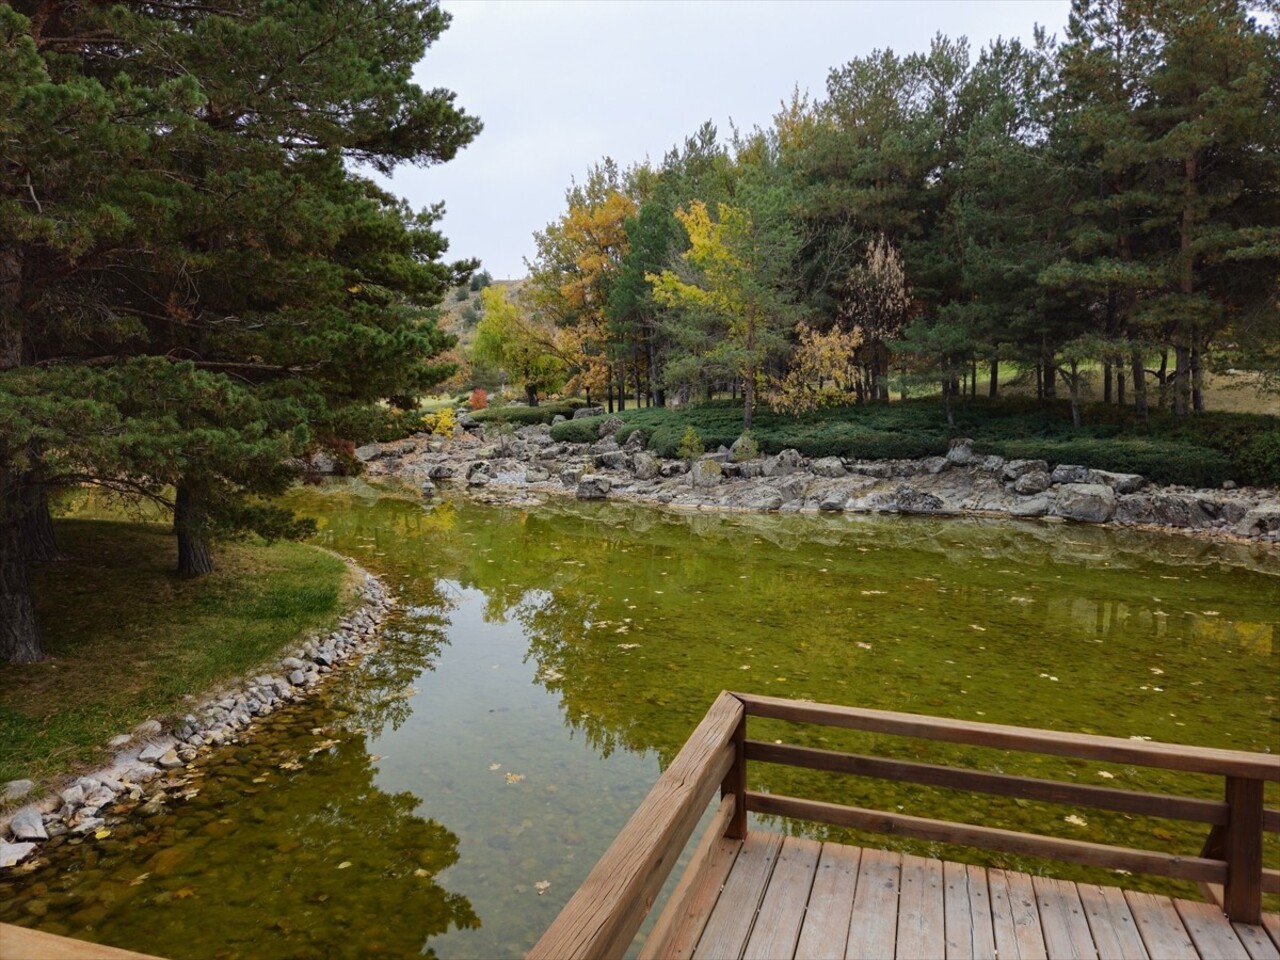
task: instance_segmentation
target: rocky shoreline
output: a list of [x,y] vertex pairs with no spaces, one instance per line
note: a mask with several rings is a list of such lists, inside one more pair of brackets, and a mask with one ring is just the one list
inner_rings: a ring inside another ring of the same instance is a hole
[[[377,636],[395,602],[379,579],[347,560],[360,579],[358,607],[341,619],[337,628],[326,635],[309,637],[265,672],[228,683],[167,728],[160,720],[150,719],[108,741],[106,747],[116,753],[110,765],[60,785],[39,800],[0,815],[0,868],[11,867],[34,856],[41,842],[64,834],[93,835],[136,808],[144,815],[162,812],[169,794],[182,788],[172,773],[198,760],[200,755],[235,739],[259,719],[312,693],[338,665],[364,652]],[[36,790],[31,780],[17,780],[0,787],[0,803],[14,804]]]
[[369,476],[405,481],[430,498],[440,482],[518,495],[541,493],[595,500],[646,502],[687,509],[795,513],[872,513],[1003,516],[1021,519],[1039,518],[1179,531],[1219,539],[1280,543],[1280,493],[1262,488],[1199,489],[1151,484],[1143,477],[1039,460],[1011,460],[974,453],[972,440],[954,439],[947,455],[916,460],[859,461],[835,457],[808,459],[795,450],[745,460],[742,450],[722,448],[691,461],[662,459],[646,449],[644,433],[636,429],[620,444],[621,419],[605,419],[594,444],[555,441],[547,424],[498,433],[464,417],[451,439],[419,434],[405,440],[362,447],[356,451]]

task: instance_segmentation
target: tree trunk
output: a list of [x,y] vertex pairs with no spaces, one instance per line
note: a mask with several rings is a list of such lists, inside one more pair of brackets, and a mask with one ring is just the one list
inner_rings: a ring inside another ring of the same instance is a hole
[[37,562],[58,562],[66,559],[59,549],[48,504],[46,488],[41,484],[28,481],[21,484],[18,491],[19,509],[21,514],[22,534],[28,559]]
[[998,394],[999,372],[999,363],[998,358],[993,358],[990,362],[990,373],[988,393],[989,397],[993,399],[997,398]]
[[1104,388],[1103,402],[1111,405],[1113,393],[1113,369],[1110,360],[1103,360]]
[[1145,378],[1145,368],[1140,349],[1135,346],[1130,355],[1131,370],[1133,381],[1135,410],[1144,421],[1149,417],[1149,410]]
[[1068,382],[1073,428],[1079,429],[1081,425],[1079,394],[1080,379],[1077,362],[1073,360],[1069,363],[1071,371]]
[[1045,399],[1055,399],[1057,395],[1056,386],[1056,371],[1051,363],[1044,363],[1044,395]]
[[1203,413],[1205,409],[1203,383],[1204,374],[1201,349],[1193,344],[1191,356],[1191,376],[1192,410],[1197,413]]
[[533,383],[526,383],[525,386],[526,401],[529,407],[538,407],[538,397],[536,387]]
[[1126,378],[1123,366],[1118,365],[1116,372],[1116,392],[1117,404],[1124,407],[1126,400]]
[[198,493],[189,483],[180,482],[177,488],[175,503],[174,526],[178,542],[178,575],[182,577],[195,577],[213,572],[214,567],[211,549],[208,539],[208,516]]
[[945,413],[949,429],[954,430],[955,426],[954,414],[951,399],[954,379],[943,380],[942,391]]
[[1177,343],[1175,347],[1175,368],[1173,390],[1173,406],[1175,417],[1185,417],[1190,411],[1190,372],[1191,351],[1189,347]]
[[744,410],[744,432],[752,429],[755,404],[755,366],[749,365],[745,371],[743,386]]
[[30,581],[26,546],[23,541],[23,525],[17,508],[21,498],[16,477],[0,467],[0,659],[14,663],[33,663],[46,659],[38,624]]

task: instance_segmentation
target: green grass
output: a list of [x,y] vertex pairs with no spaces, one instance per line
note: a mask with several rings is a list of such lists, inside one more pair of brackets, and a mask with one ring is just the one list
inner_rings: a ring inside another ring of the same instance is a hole
[[[955,428],[949,428],[941,402],[931,399],[826,409],[796,417],[758,410],[752,432],[765,455],[791,446],[812,457],[835,455],[863,459],[910,458],[945,454],[952,437],[972,437],[978,452],[1017,458],[1042,458],[1054,463],[1072,463],[1121,472],[1136,472],[1161,483],[1215,486],[1229,479],[1248,484],[1280,486],[1280,418],[1262,414],[1211,412],[1180,420],[1164,412],[1153,413],[1149,421],[1140,421],[1131,409],[1096,404],[1085,408],[1083,427],[1073,429],[1067,400],[1046,403],[1017,398],[994,401],[983,399],[955,405]],[[675,410],[656,408],[624,411],[620,440],[637,428],[645,430],[649,448],[663,456],[675,457],[686,426],[693,426],[709,451],[732,443],[741,433],[741,405],[728,401],[715,401]],[[601,418],[587,418],[553,426],[552,436],[559,441],[594,441]]]
[[175,577],[176,545],[167,525],[96,520],[58,520],[59,542],[69,561],[32,566],[39,619],[50,660],[35,665],[0,665],[0,782],[22,776],[38,780],[110,759],[101,744],[149,717],[181,714],[209,688],[268,662],[302,635],[332,626],[355,597],[346,567],[337,557],[302,543],[233,543],[216,547],[216,573],[192,581]]

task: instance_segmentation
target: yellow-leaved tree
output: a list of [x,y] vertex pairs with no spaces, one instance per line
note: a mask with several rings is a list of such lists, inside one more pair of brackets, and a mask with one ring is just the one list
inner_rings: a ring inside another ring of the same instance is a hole
[[659,304],[684,308],[681,329],[695,332],[697,345],[667,366],[668,378],[691,378],[700,371],[728,370],[741,380],[744,400],[743,429],[751,429],[756,404],[758,383],[764,379],[765,364],[788,351],[788,334],[795,325],[796,309],[782,281],[795,249],[795,239],[784,223],[757,216],[748,207],[717,203],[715,218],[705,202],[696,200],[674,212],[689,237],[690,247],[682,256],[686,271],[663,270],[660,274],[646,274]]
[[474,361],[498,367],[511,381],[522,384],[529,406],[537,406],[539,390],[555,389],[564,380],[565,362],[558,346],[555,329],[535,313],[508,299],[503,288],[494,285],[483,288],[480,295],[483,312],[472,348]]

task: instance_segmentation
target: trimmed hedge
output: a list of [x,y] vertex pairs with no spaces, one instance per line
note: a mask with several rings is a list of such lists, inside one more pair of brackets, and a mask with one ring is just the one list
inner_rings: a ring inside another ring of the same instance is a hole
[[545,402],[536,407],[518,406],[489,407],[472,413],[472,417],[478,422],[506,422],[518,425],[550,423],[556,415],[572,417],[574,411],[586,404],[583,400],[570,399],[565,401]]

